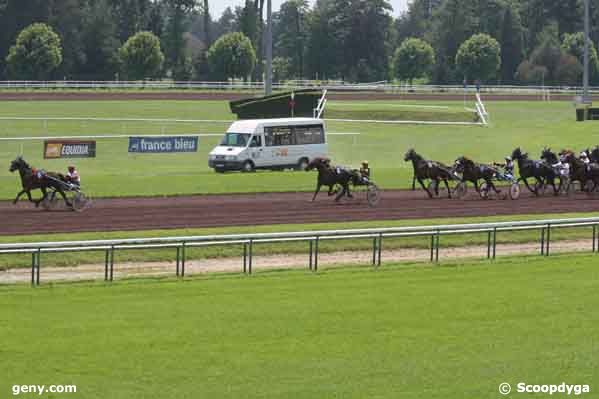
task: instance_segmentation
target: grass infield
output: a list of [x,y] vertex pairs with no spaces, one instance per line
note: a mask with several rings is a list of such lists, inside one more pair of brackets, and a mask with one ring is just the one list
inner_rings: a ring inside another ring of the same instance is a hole
[[[537,159],[543,146],[550,145],[556,150],[567,147],[577,150],[599,144],[599,134],[593,122],[578,123],[574,122],[574,110],[569,102],[490,102],[486,104],[491,116],[491,126],[487,128],[468,126],[416,126],[329,122],[328,132],[360,133],[360,136],[329,136],[330,154],[336,164],[356,166],[365,158],[370,161],[375,181],[382,188],[405,188],[411,184],[412,166],[402,160],[406,150],[413,147],[427,157],[450,163],[462,154],[483,162],[499,161],[519,145]],[[65,170],[68,163],[76,163],[81,173],[86,192],[98,197],[139,195],[144,196],[216,193],[286,191],[310,191],[314,187],[315,173],[295,172],[272,172],[215,174],[207,165],[207,154],[219,141],[220,137],[201,137],[199,153],[183,154],[127,154],[127,138],[98,139],[97,158],[76,160],[42,160],[43,141],[0,141],[0,180],[0,199],[12,199],[18,190],[19,179],[8,172],[9,162],[21,153],[35,166],[55,171]],[[166,118],[173,119],[233,119],[226,101],[98,101],[64,102],[2,101],[0,116],[45,117]],[[108,122],[0,121],[0,138],[55,135],[118,134],[126,135],[211,133],[222,134],[227,127],[227,123]],[[394,112],[420,114],[463,113],[464,102],[434,101],[361,101],[330,101],[330,112],[356,112],[361,118]],[[473,99],[464,104],[472,108]]]
[[250,277],[214,276],[181,281],[167,280],[122,281],[111,285],[97,284],[50,285],[34,289],[22,287],[0,287],[0,324],[2,328],[0,396],[11,397],[13,384],[76,384],[76,397],[126,399],[154,397],[199,398],[424,398],[454,399],[473,398],[499,398],[499,383],[558,384],[589,384],[595,391],[599,366],[599,313],[599,273],[594,256],[559,256],[548,259],[520,257],[482,263],[450,263],[435,267],[387,265],[379,270],[345,269],[321,272],[267,272]]

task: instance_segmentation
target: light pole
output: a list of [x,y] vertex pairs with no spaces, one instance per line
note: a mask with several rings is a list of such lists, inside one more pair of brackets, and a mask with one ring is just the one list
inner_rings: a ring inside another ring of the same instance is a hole
[[265,95],[272,95],[272,5],[271,0],[267,0],[267,24],[265,45],[266,55],[265,83]]
[[590,27],[590,21],[589,0],[584,0],[585,13],[584,16],[584,61],[583,84],[583,103],[588,104],[592,103],[591,99],[589,95],[589,49]]

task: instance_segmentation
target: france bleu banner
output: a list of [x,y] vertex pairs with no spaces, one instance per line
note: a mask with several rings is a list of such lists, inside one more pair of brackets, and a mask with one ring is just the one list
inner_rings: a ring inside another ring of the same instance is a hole
[[197,152],[198,148],[198,143],[199,137],[181,136],[166,136],[162,137],[129,137],[129,145],[128,152],[133,153],[163,153],[186,152]]

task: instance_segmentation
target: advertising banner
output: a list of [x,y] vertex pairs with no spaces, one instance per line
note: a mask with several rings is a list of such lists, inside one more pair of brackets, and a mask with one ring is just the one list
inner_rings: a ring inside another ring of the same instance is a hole
[[81,158],[96,157],[96,141],[63,140],[48,140],[44,142],[44,159],[69,158]]
[[197,152],[199,137],[175,136],[167,136],[163,137],[129,137],[129,143],[128,152],[133,153],[165,153],[188,152]]

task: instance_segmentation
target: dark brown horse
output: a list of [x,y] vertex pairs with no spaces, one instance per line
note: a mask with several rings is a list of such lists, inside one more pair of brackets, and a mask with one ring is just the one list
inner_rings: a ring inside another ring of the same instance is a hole
[[[586,164],[581,159],[577,158],[574,152],[569,150],[563,150],[560,154],[566,163],[568,163],[570,168],[570,179],[573,181],[579,181],[581,185],[582,190],[592,192],[596,189],[599,184],[599,164],[595,163]],[[587,185],[589,181],[593,182],[592,186]]]
[[339,201],[345,193],[350,198],[352,198],[349,186],[350,181],[357,178],[355,171],[339,167],[334,168],[330,167],[328,158],[315,158],[307,165],[306,172],[315,169],[318,171],[317,184],[315,192],[312,201],[314,201],[322,186],[329,186],[328,196],[335,194],[334,193],[333,188],[337,183],[343,188],[336,196],[335,201]]
[[[27,194],[28,199],[35,204],[36,208],[48,195],[48,188],[56,190],[63,198],[67,207],[72,207],[72,205],[64,193],[64,188],[66,184],[64,181],[64,175],[52,172],[46,172],[38,176],[25,160],[20,156],[11,162],[9,170],[11,172],[19,171],[22,186],[22,190],[17,195],[13,203],[15,205],[23,194]],[[40,189],[43,195],[40,199],[36,200],[32,199],[31,190]]]
[[466,157],[462,156],[455,161],[456,169],[457,173],[462,173],[462,181],[469,181],[473,183],[477,192],[480,193],[480,189],[478,183],[478,181],[482,179],[486,182],[488,188],[493,189],[496,194],[502,192],[496,188],[493,182],[493,179],[499,171],[495,168],[485,164],[478,164]]
[[426,160],[413,149],[409,149],[404,156],[404,161],[411,161],[414,169],[414,177],[428,194],[429,198],[433,198],[433,193],[430,192],[428,188],[425,187],[424,182],[425,178],[435,182],[435,195],[439,194],[438,190],[441,179],[445,184],[448,193],[448,197],[451,198],[451,191],[449,188],[448,180],[453,180],[453,174],[449,167],[439,162]]

